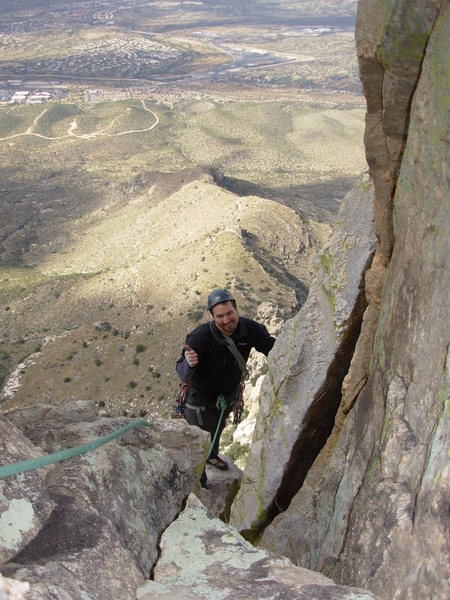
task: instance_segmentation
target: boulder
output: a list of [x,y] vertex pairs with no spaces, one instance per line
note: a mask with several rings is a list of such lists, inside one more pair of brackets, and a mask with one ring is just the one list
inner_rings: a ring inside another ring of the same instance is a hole
[[140,570],[132,553],[124,547],[120,534],[110,520],[75,499],[69,510],[65,505],[55,512],[47,528],[32,547],[15,559],[20,562],[10,563],[2,567],[2,572],[9,577],[29,585],[29,591],[25,598],[39,599],[64,598],[64,600],[103,600],[113,598],[133,599],[138,586],[144,582],[145,578]]
[[250,598],[267,599],[275,598],[312,600],[317,598],[332,600],[368,600],[376,597],[369,592],[337,585],[322,575],[293,565],[289,560],[272,556],[262,549],[254,547],[243,539],[236,530],[213,516],[194,495],[190,495],[184,510],[164,533],[161,539],[161,555],[154,571],[154,579],[141,586],[136,593],[139,600],[188,599],[203,599],[220,598],[224,600],[242,600]]
[[[60,479],[48,490],[57,506],[53,513],[54,517],[20,556],[20,561],[35,560],[44,553],[52,555],[66,549],[66,543],[72,536],[77,547],[84,527],[88,541],[92,530],[89,516],[92,512],[111,522],[119,533],[124,546],[130,550],[143,574],[148,575],[157,557],[157,543],[161,533],[179,512],[184,499],[197,482],[196,465],[191,463],[186,471],[177,462],[179,448],[174,456],[158,443],[163,435],[168,439],[178,431],[178,445],[188,457],[190,452],[187,440],[202,434],[182,421],[160,421],[148,427],[140,427],[93,451],[65,462]],[[51,422],[47,435],[44,430],[45,422],[37,423],[34,428],[40,431],[46,451],[50,452],[84,443],[109,433],[128,423],[129,419],[120,418],[70,424],[60,429],[54,429]],[[62,538],[56,535],[55,527],[60,529]]]
[[197,495],[209,511],[226,522],[229,520],[229,517],[231,505],[239,489],[242,475],[242,471],[238,468],[225,456],[220,457],[228,463],[228,471],[223,471],[207,464],[206,466],[207,482],[208,489],[201,488]]
[[28,594],[30,587],[28,583],[24,582],[20,582],[13,579],[5,578],[0,574],[0,596],[1,600],[26,600],[30,597]]
[[[47,477],[54,467],[47,467],[40,469],[0,479],[0,565],[14,556],[36,536],[51,514],[54,504],[47,490]],[[0,415],[0,466],[33,458],[40,454],[33,445],[12,423]]]
[[317,266],[318,273],[311,286],[308,298],[299,314],[285,324],[269,357],[269,370],[261,388],[261,401],[248,464],[244,472],[241,488],[232,506],[230,522],[248,537],[255,538],[265,525],[289,505],[290,501],[301,486],[308,470],[330,433],[341,398],[340,390],[344,376],[347,372],[361,325],[362,316],[366,305],[364,294],[364,274],[372,259],[375,245],[371,216],[373,193],[370,177],[366,173],[340,206],[335,232],[329,244],[321,252]]
[[77,401],[61,406],[54,406],[43,404],[39,404],[16,408],[9,410],[5,416],[12,422],[26,432],[27,437],[31,439],[31,432],[35,431],[35,445],[39,445],[40,440],[39,436],[39,432],[37,428],[38,424],[46,422],[47,431],[51,421],[53,428],[64,426],[68,423],[83,422],[96,420],[98,418],[95,401],[86,401]]
[[[91,452],[70,459],[53,468],[52,477],[48,477],[44,486],[50,509],[33,530],[33,538],[24,540],[5,556],[5,560],[14,558],[1,567],[3,575],[29,583],[32,597],[53,597],[58,594],[66,599],[91,598],[134,598],[136,587],[148,577],[158,557],[158,546],[160,535],[179,513],[188,494],[199,487],[198,477],[209,441],[209,435],[183,421],[156,420],[147,427],[139,427]],[[48,453],[82,444],[110,433],[128,423],[129,419],[98,419],[94,421],[65,423],[64,409],[59,408],[49,419],[35,422],[21,411],[15,415],[28,436],[41,442],[41,450]],[[6,431],[2,441],[12,436],[23,437],[15,427]],[[24,474],[14,477],[20,498]]]

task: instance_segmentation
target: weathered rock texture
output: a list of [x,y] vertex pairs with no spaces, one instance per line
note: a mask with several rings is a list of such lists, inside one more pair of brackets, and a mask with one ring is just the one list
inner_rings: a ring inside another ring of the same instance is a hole
[[[47,467],[38,471],[32,471],[18,476],[0,480],[0,565],[14,556],[30,541],[34,538],[49,516],[53,508],[53,503],[48,493],[46,482],[47,474],[53,467]],[[37,457],[39,453],[30,441],[24,437],[16,427],[0,415],[0,464],[7,464]]]
[[229,467],[227,471],[223,471],[207,464],[206,466],[207,482],[207,489],[201,488],[197,495],[207,509],[215,515],[228,523],[231,505],[239,489],[242,475],[242,471],[238,468],[223,454],[222,459],[226,461]]
[[286,509],[301,485],[307,472],[331,431],[336,411],[340,402],[342,380],[348,369],[366,306],[363,287],[364,274],[373,256],[375,241],[370,217],[373,195],[373,189],[368,176],[364,176],[356,187],[347,197],[340,208],[336,230],[329,245],[321,251],[317,278],[312,283],[307,301],[298,315],[286,323],[271,353],[269,373],[262,387],[260,408],[253,438],[249,462],[244,474],[241,488],[232,507],[231,523],[250,537],[255,537],[267,523],[282,510]]
[[[188,494],[198,486],[198,476],[208,445],[209,436],[197,428],[190,427],[185,421],[165,421],[159,420],[146,427],[136,429],[94,451],[58,464],[45,479],[45,470],[32,471],[30,486],[36,484],[35,498],[27,499],[23,492],[28,492],[27,475],[17,475],[1,480],[2,534],[0,547],[3,557],[1,570],[4,575],[30,584],[30,597],[79,599],[134,598],[136,588],[149,576],[158,556],[158,542],[161,534],[179,513]],[[82,415],[70,408],[68,410],[77,421],[67,425],[63,408],[35,408],[8,415],[17,422],[30,439],[39,441],[42,452],[51,452],[85,443],[119,428],[129,421],[121,419],[82,420]],[[28,455],[36,454],[36,450],[17,428],[13,430],[17,451],[10,445],[10,454],[1,456],[1,463],[23,458],[22,447],[29,445]],[[36,514],[43,501],[47,501],[34,524],[31,510],[12,510],[18,502],[30,503]],[[34,421],[36,409],[44,420]],[[11,439],[11,431],[7,431],[2,439]]]
[[29,584],[25,582],[19,582],[13,579],[3,578],[0,573],[0,600],[27,600],[27,594],[29,591]]
[[188,499],[184,510],[175,522],[164,533],[161,540],[161,556],[154,573],[154,579],[138,589],[137,597],[141,600],[156,600],[203,599],[242,600],[251,598],[266,599],[282,598],[286,600],[302,599],[309,600],[320,598],[324,600],[368,600],[376,596],[364,591],[337,585],[323,575],[295,566],[288,560],[271,556],[263,550],[255,548],[247,542],[231,527],[226,525],[209,513],[196,497],[191,495]]
[[[245,468],[250,450],[254,430],[259,409],[261,387],[267,368],[267,357],[252,349],[247,364],[249,376],[245,384],[244,393],[244,417],[237,427],[230,420],[222,435],[220,448],[222,452],[232,457],[235,465],[240,469]],[[256,320],[265,324],[271,335],[278,337],[285,320],[283,310],[267,301],[261,303],[257,309]]]
[[[449,178],[449,86],[448,41],[450,37],[450,10],[448,1],[388,1],[360,0],[356,35],[362,81],[367,100],[366,152],[375,188],[375,224],[377,247],[373,263],[366,275],[365,290],[368,303],[352,363],[343,386],[343,401],[331,436],[311,468],[304,483],[285,513],[279,515],[265,531],[261,543],[292,558],[296,563],[331,575],[336,582],[368,588],[385,599],[420,598],[444,599],[450,597],[449,571],[448,452],[449,438],[448,408],[450,359],[449,262],[450,251]],[[258,510],[254,509],[255,498],[240,496],[239,515],[260,515],[271,500],[260,493]],[[297,399],[298,356],[284,379],[284,386],[293,381],[289,401]],[[271,427],[258,441],[261,448],[271,446]],[[294,414],[290,429],[301,430],[302,424]],[[289,348],[291,340],[280,337],[278,344]],[[260,472],[268,473],[267,464],[260,463]]]

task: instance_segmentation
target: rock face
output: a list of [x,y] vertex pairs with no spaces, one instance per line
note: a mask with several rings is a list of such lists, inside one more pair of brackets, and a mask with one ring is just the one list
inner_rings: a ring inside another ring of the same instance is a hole
[[[448,461],[449,430],[448,409],[450,360],[449,261],[450,221],[448,199],[449,180],[448,41],[450,37],[450,10],[448,1],[387,1],[359,0],[356,36],[362,82],[367,100],[366,153],[375,189],[374,206],[377,246],[372,265],[366,274],[364,289],[368,304],[352,361],[342,387],[342,400],[331,436],[312,465],[303,484],[285,512],[278,515],[264,532],[262,545],[292,558],[297,564],[323,572],[339,583],[364,587],[386,598],[450,598],[449,565]],[[289,354],[293,345],[292,326],[279,339],[268,368],[275,373],[266,388],[266,397],[254,455],[267,457],[282,423],[297,432],[304,429],[303,413],[289,409],[305,392],[298,375],[302,357]],[[243,530],[263,521],[280,488],[266,459],[243,476],[245,482],[252,478],[259,487],[259,495],[251,495],[247,482],[233,509],[234,520]],[[284,350],[293,362],[282,380],[277,378],[277,365]],[[259,482],[268,475],[275,483],[270,490]],[[277,458],[289,469],[286,451],[279,451]],[[266,420],[271,413],[278,422],[278,428]],[[275,403],[273,389],[281,402]],[[291,424],[283,415],[291,414]]]
[[[244,416],[241,422],[236,426],[229,422],[222,435],[221,442],[221,451],[233,457],[234,464],[240,469],[244,469],[247,463],[260,402],[260,392],[264,375],[267,371],[267,357],[252,349],[247,364],[249,376],[245,384],[244,395]],[[265,324],[270,334],[277,338],[284,321],[284,313],[280,308],[269,302],[264,302],[259,305],[256,316],[256,320]],[[227,445],[226,441],[228,432],[232,434],[231,441]],[[238,446],[238,452],[234,449]]]
[[[146,427],[135,429],[94,451],[55,465],[45,479],[45,470],[31,471],[29,477],[34,477],[37,498],[31,498],[31,505],[40,518],[34,523],[30,510],[12,510],[19,501],[28,503],[21,490],[29,490],[23,481],[27,474],[1,480],[0,506],[4,509],[0,517],[7,525],[7,536],[2,535],[0,547],[3,559],[2,575],[30,583],[30,589],[37,597],[92,598],[134,598],[136,587],[148,577],[158,557],[158,543],[161,533],[178,514],[187,495],[198,486],[197,473],[204,459],[209,436],[197,428],[190,427],[185,421],[165,421],[159,420]],[[80,414],[77,421],[67,424],[63,408],[38,411],[49,418],[39,421],[34,420],[35,407],[29,414],[22,410],[15,415],[23,431],[32,439],[41,440],[40,451],[50,452],[84,443],[113,431],[127,423],[128,419],[106,419],[83,421]],[[11,447],[8,463],[22,457],[24,446],[30,454],[37,451],[18,429],[13,430],[18,452]],[[2,440],[10,438],[11,431],[7,431]],[[69,408],[72,417],[78,413]]]
[[286,323],[270,355],[269,372],[262,386],[260,408],[253,438],[249,462],[244,474],[241,488],[232,507],[230,522],[249,537],[256,537],[265,524],[286,508],[300,486],[317,453],[325,442],[331,431],[335,414],[341,398],[340,390],[343,378],[348,369],[366,305],[363,288],[364,274],[373,256],[375,241],[370,217],[373,193],[369,177],[365,176],[347,197],[340,208],[336,230],[329,245],[324,248],[319,256],[318,275],[312,283],[307,301],[298,315]]
[[[47,467],[38,471],[31,471],[18,476],[6,479],[0,479],[0,565],[17,554],[37,533],[48,518],[53,508],[53,503],[48,493],[46,482],[47,474],[53,467]],[[0,415],[0,464],[6,464],[34,458],[39,454],[31,442],[23,436],[17,428]]]
[[[347,499],[348,531],[341,550],[335,576],[340,581],[364,582],[371,589],[388,597],[419,597],[448,598],[450,594],[448,575],[448,503],[449,475],[447,453],[449,442],[449,424],[448,420],[450,316],[448,297],[449,290],[450,224],[448,199],[449,131],[448,96],[449,92],[448,43],[450,32],[450,8],[448,2],[398,3],[414,6],[414,21],[424,40],[428,25],[436,17],[427,45],[419,81],[415,90],[410,113],[404,120],[410,124],[394,198],[394,248],[386,282],[383,288],[380,316],[373,346],[372,368],[367,385],[359,396],[353,420],[353,441],[346,452],[351,467],[363,461],[366,468],[359,491]],[[415,48],[404,41],[402,53],[388,62],[400,70],[405,61],[404,48],[409,59]],[[404,30],[403,12],[391,20],[392,31],[386,33],[386,38]],[[370,518],[360,519],[363,512]]]
[[229,467],[227,471],[222,471],[212,466],[206,465],[207,483],[208,489],[201,488],[198,493],[198,497],[209,511],[227,523],[229,519],[231,505],[240,486],[242,471],[233,464],[226,456],[222,455],[221,458],[227,462]]
[[311,600],[319,598],[330,600],[368,600],[375,597],[372,593],[337,585],[322,575],[295,566],[286,559],[271,556],[263,550],[251,546],[231,527],[226,525],[208,512],[195,496],[191,495],[188,499],[184,510],[175,522],[164,533],[161,540],[161,556],[154,573],[154,581],[148,582],[138,589],[137,596],[140,600],[156,600],[203,599],[220,598],[224,600],[242,600],[250,598],[266,599],[281,598],[288,600],[298,599]]
[[0,573],[0,598],[3,600],[27,600],[27,595],[29,599],[31,597],[28,595],[29,589],[29,584],[26,582],[19,582],[13,579],[3,578]]

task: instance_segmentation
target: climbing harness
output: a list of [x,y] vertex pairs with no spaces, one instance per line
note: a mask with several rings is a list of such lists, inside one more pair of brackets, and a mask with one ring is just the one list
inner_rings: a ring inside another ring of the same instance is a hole
[[175,399],[176,403],[173,407],[174,412],[173,417],[178,419],[184,417],[184,409],[186,405],[189,409],[191,406],[186,404],[186,400],[188,391],[190,386],[190,381],[186,382],[179,382],[179,389],[176,395]]
[[[227,407],[226,399],[223,394],[220,394],[217,399],[216,408],[221,411],[219,420],[210,450],[209,449],[208,458],[212,448],[216,439],[222,420],[225,411]],[[197,420],[200,427],[204,426],[203,425],[202,413],[209,407],[200,405],[193,405],[184,400],[183,407],[190,409],[196,412]]]
[[0,466],[0,479],[60,462],[67,459],[86,453],[112,441],[116,438],[139,426],[149,426],[149,422],[143,419],[138,419],[106,435],[81,445],[54,453],[18,462]]
[[184,406],[189,409],[193,410],[197,413],[196,414],[199,426],[203,426],[203,421],[201,413],[206,410],[207,406],[203,406],[193,405],[187,402],[185,402]]
[[233,340],[229,337],[225,337],[228,349],[236,359],[241,371],[241,380],[239,384],[237,401],[235,403],[233,407],[233,424],[237,425],[241,422],[244,409],[244,395],[245,382],[248,378],[249,375],[245,360],[244,359],[237,348]]

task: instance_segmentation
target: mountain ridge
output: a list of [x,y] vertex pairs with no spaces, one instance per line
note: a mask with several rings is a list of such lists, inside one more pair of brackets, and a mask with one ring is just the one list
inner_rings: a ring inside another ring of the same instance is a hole
[[[100,209],[74,223],[68,246],[54,255],[42,246],[33,255],[34,272],[41,280],[36,291],[9,303],[8,324],[10,334],[18,336],[36,323],[54,334],[42,334],[41,349],[19,368],[15,394],[7,385],[3,396],[5,409],[28,402],[39,403],[43,396],[58,404],[71,398],[84,399],[95,398],[103,412],[137,414],[141,411],[168,416],[171,407],[167,397],[175,387],[173,367],[191,319],[207,318],[202,291],[221,286],[225,274],[227,284],[233,289],[243,314],[253,314],[262,299],[292,310],[306,295],[304,287],[311,278],[316,247],[329,235],[329,225],[311,222],[306,225],[292,209],[266,199],[237,196],[216,186],[206,173],[202,178],[186,182],[162,199],[153,199],[153,186],[111,210]],[[299,297],[295,298],[291,286],[296,280]],[[140,345],[145,351],[135,352]]]

